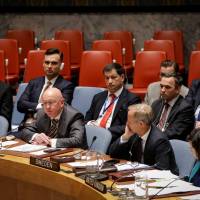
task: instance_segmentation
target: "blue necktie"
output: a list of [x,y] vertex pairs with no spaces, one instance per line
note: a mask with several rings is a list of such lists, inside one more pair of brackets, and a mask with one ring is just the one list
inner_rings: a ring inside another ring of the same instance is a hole
[[200,168],[200,161],[197,161],[194,166],[190,174],[189,178],[189,182],[191,182],[192,177],[193,178]]

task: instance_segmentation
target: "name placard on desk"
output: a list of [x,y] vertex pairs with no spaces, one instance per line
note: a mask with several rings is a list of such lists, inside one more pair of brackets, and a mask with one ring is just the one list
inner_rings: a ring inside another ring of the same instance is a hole
[[85,183],[89,185],[95,189],[101,192],[102,193],[106,193],[107,191],[106,185],[100,182],[94,178],[90,177],[91,176],[86,176],[85,179]]
[[38,166],[44,168],[55,171],[60,171],[60,164],[56,162],[49,161],[41,158],[33,157],[31,155],[30,160],[30,164]]

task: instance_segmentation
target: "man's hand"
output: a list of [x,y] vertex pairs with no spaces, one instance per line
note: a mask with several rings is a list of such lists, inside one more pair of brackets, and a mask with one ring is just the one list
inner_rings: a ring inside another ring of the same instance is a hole
[[131,136],[135,134],[136,133],[133,133],[130,129],[126,123],[125,132],[122,136],[122,140],[124,141],[128,141]]
[[33,143],[34,144],[43,145],[50,146],[51,145],[50,138],[44,133],[39,133],[41,134],[37,134],[33,140],[32,144]]

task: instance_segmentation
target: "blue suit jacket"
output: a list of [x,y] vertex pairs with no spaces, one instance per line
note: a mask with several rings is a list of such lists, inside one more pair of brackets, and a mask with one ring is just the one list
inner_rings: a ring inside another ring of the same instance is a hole
[[[36,111],[36,108],[38,104],[38,100],[44,84],[45,82],[45,77],[43,76],[41,77],[39,77],[30,81],[24,92],[21,96],[18,102],[17,107],[18,111],[23,113],[27,113],[28,111],[28,109],[33,109],[31,110]],[[73,90],[74,88],[72,83],[66,80],[61,76],[58,76],[53,87],[55,87],[61,90],[61,91],[66,103],[71,104],[71,102],[73,95]]]

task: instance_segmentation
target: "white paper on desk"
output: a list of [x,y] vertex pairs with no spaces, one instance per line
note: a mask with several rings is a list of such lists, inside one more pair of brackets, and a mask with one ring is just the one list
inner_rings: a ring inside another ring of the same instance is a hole
[[[85,167],[91,165],[92,166],[93,165],[97,165],[97,160],[93,160],[95,161],[83,162],[72,162],[66,163],[69,165],[73,167]],[[103,161],[101,160],[99,160],[99,165],[101,165]]]
[[7,150],[22,152],[29,152],[38,151],[44,149],[48,148],[47,147],[43,145],[39,145],[27,144],[22,144],[24,145],[15,146],[17,147],[8,148]]
[[4,147],[10,145],[12,145],[18,143],[17,141],[4,141],[6,142],[2,142],[2,146]]
[[115,164],[115,166],[117,169],[117,171],[120,171],[134,169],[147,168],[150,166],[143,164],[136,163],[132,162],[134,163],[130,162],[125,162],[127,163],[123,163]]
[[42,150],[39,151],[32,152],[29,154],[34,155],[44,155],[48,153],[46,153]]
[[196,194],[198,195],[193,195],[181,197],[181,199],[186,200],[200,200],[200,194]]

